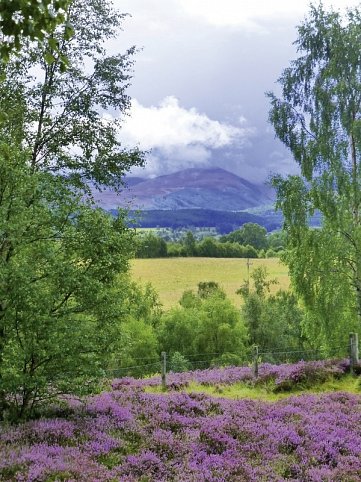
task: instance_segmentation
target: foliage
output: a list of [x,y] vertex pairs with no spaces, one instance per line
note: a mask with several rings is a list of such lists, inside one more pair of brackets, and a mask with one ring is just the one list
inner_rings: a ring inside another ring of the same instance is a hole
[[129,282],[128,276],[120,278],[119,282],[127,287],[127,298],[123,306],[123,312],[133,318],[144,321],[146,324],[155,328],[159,325],[162,314],[162,304],[160,303],[158,294],[154,289],[150,283],[148,283],[142,286],[134,282]]
[[210,237],[206,237],[198,244],[197,248],[197,252],[198,256],[207,257],[222,257],[222,254],[219,248],[219,243],[215,239]]
[[156,334],[162,315],[162,307],[159,301],[158,296],[154,289],[148,284],[143,287],[133,282],[129,282],[128,277],[123,275],[118,281],[126,293],[126,297],[122,300],[121,315],[121,323],[118,323],[113,332],[114,338],[112,349],[111,361],[109,365],[111,373],[123,376],[128,375],[136,376],[147,375],[159,372],[160,366],[160,361],[158,341]]
[[206,364],[216,360],[227,352],[237,354],[240,358],[245,357],[247,337],[245,328],[241,321],[239,312],[226,297],[223,291],[219,289],[216,283],[200,283],[200,290],[197,296],[190,291],[184,293],[180,302],[181,306],[170,311],[164,315],[159,333],[159,340],[161,348],[172,356],[176,351],[187,358],[200,356],[205,357],[202,362]]
[[[276,175],[273,181],[278,197],[277,206],[284,214],[288,249],[284,257],[290,269],[291,279],[296,293],[301,296],[309,312],[307,328],[310,335],[316,337],[326,345],[340,330],[351,331],[361,318],[361,267],[360,263],[361,231],[361,170],[360,165],[361,143],[360,115],[361,95],[361,52],[359,47],[361,35],[361,11],[357,8],[348,11],[344,16],[338,12],[325,10],[321,3],[317,6],[311,6],[309,16],[298,29],[297,49],[300,55],[283,73],[279,81],[282,93],[281,98],[269,93],[272,106],[270,113],[270,119],[278,136],[291,151],[301,170],[301,175],[285,178]],[[310,217],[317,209],[322,215],[323,222],[321,230],[312,230],[309,226]]]
[[187,290],[185,291],[184,291],[180,300],[179,299],[179,304],[184,308],[197,308],[199,305],[199,295],[195,294],[193,290]]
[[140,233],[138,237],[138,247],[136,253],[137,258],[183,257],[190,256],[224,258],[256,258],[259,256],[256,249],[251,245],[242,246],[235,242],[219,242],[214,238],[208,236],[197,242],[189,231],[188,246],[183,239],[179,243],[171,242],[166,242],[163,237],[157,236],[151,232],[145,234]]
[[222,289],[220,288],[218,283],[213,281],[208,281],[206,282],[202,282],[198,283],[198,294],[197,292],[198,297],[204,299],[212,295],[212,294],[216,294],[221,297],[226,298],[226,296]]
[[147,234],[139,236],[138,237],[136,256],[140,258],[158,258],[167,256],[167,244],[164,239],[151,233],[147,233]]
[[208,257],[221,257],[228,258],[226,257],[241,258],[257,258],[258,256],[256,249],[252,246],[248,245],[244,246],[241,246],[237,243],[227,242],[223,243],[218,241],[213,238],[208,237],[199,242],[196,246],[196,250],[197,256]]
[[128,318],[122,322],[119,328],[119,334],[117,337],[117,343],[118,347],[115,351],[113,364],[114,370],[113,374],[139,376],[156,373],[160,371],[160,361],[158,343],[155,331],[152,326],[148,324],[142,319]]
[[190,364],[188,360],[180,353],[176,351],[177,352],[174,352],[171,358],[170,363],[169,369],[173,372],[175,373],[184,372],[188,371],[190,367]]
[[269,248],[277,252],[281,251],[285,248],[286,242],[286,235],[284,231],[280,230],[279,231],[275,231],[267,235],[267,244]]
[[192,232],[191,231],[187,231],[185,236],[183,240],[182,239],[182,243],[184,246],[186,255],[189,256],[194,256],[196,253],[196,240]]
[[285,241],[284,236],[281,232],[271,233],[266,237],[267,230],[260,225],[253,223],[245,223],[241,229],[233,231],[227,235],[217,239],[217,234],[201,236],[197,236],[191,231],[186,231],[180,239],[164,230],[158,230],[158,232],[139,232],[139,247],[137,251],[137,257],[142,258],[165,257],[163,256],[174,257],[194,256],[205,257],[244,258],[250,258],[265,257],[265,249],[272,247],[269,251],[267,257],[278,257],[277,253],[283,249]]
[[[121,175],[133,165],[143,163],[137,150],[126,152],[117,140],[118,121],[105,120],[101,109],[112,108],[122,115],[130,102],[125,90],[130,78],[132,49],[124,55],[106,57],[103,43],[114,36],[123,16],[115,13],[108,2],[75,0],[69,7],[66,15],[76,31],[70,40],[65,29],[60,27],[38,44],[30,43],[2,66],[4,71],[0,79],[0,394],[0,416],[23,417],[31,414],[35,405],[63,393],[82,393],[91,389],[110,362],[121,319],[125,315],[129,283],[119,283],[120,274],[126,279],[129,259],[133,254],[134,232],[126,227],[125,213],[120,210],[114,218],[95,208],[88,193],[90,180],[96,186],[104,184],[118,188],[121,184]],[[63,56],[70,62],[64,73]],[[34,71],[41,77],[32,77]]]
[[224,297],[223,293],[216,293],[207,297],[202,304],[202,312],[204,315],[204,321],[200,329],[197,345],[198,352],[211,355],[213,353],[221,355],[225,353],[234,353],[240,356],[245,356],[247,336],[246,330],[240,318],[239,312],[228,299]]
[[265,252],[265,257],[268,258],[272,258],[277,257],[278,253],[272,249],[268,249],[266,253]]
[[[69,39],[60,28],[40,45],[32,44],[21,50],[15,58],[11,58],[4,68],[4,77],[0,79],[0,109],[1,113],[0,132],[3,141],[16,139],[28,152],[30,165],[34,171],[41,170],[66,175],[76,186],[87,187],[86,183],[91,182],[98,187],[105,185],[118,189],[122,184],[122,175],[134,165],[142,164],[143,160],[137,149],[126,151],[117,139],[121,119],[130,104],[126,90],[131,78],[134,47],[123,54],[107,56],[104,43],[117,36],[124,16],[113,10],[109,1],[90,0],[74,0],[69,7],[67,17],[74,29],[74,35]],[[62,71],[60,54],[67,57],[69,65],[65,72]],[[117,119],[103,113],[111,109]],[[58,51],[54,51],[54,44],[58,45]]]
[[272,285],[277,284],[277,279],[270,279],[272,280],[267,279],[268,275],[267,270],[264,266],[260,266],[253,271],[251,276],[253,280],[255,293],[260,297],[264,298],[267,292],[268,294]]
[[199,325],[204,322],[199,317],[200,311],[199,307],[182,307],[180,308],[174,308],[164,314],[159,331],[159,342],[161,350],[166,352],[171,357],[176,352],[180,352],[184,357],[197,353],[196,342]]
[[167,245],[167,257],[173,258],[174,257],[182,257],[186,256],[186,252],[184,247],[181,243],[173,242],[168,242]]
[[235,242],[245,246],[249,245],[258,250],[261,249],[267,248],[268,244],[266,234],[267,236],[267,230],[262,226],[256,223],[249,222],[244,224],[241,228],[226,235],[220,239],[224,242]]
[[[273,279],[269,280],[267,276],[267,272],[266,267],[262,267],[255,268],[251,275],[253,290],[246,284],[239,292],[242,296],[244,300],[241,310],[244,321],[247,328],[251,344],[259,346],[264,353],[268,351],[273,352],[277,346],[278,350],[283,346],[285,352],[290,353],[287,356],[289,360],[297,359],[299,354],[298,351],[308,347],[307,342],[302,333],[302,328],[304,321],[304,314],[299,306],[297,298],[291,292],[280,290],[274,295],[270,295],[270,287],[277,282]],[[273,355],[269,354],[267,359],[274,361]],[[291,353],[294,351],[298,353]]]
[[119,273],[125,273],[128,268],[128,260],[132,253],[133,232],[125,227],[124,214],[114,218],[88,204],[81,201],[81,194],[68,187],[62,178],[42,172],[34,173],[26,164],[26,156],[5,145],[0,145],[1,194],[0,211],[0,377],[0,403],[2,410],[9,409],[17,416],[24,416],[32,409],[34,404],[59,393],[84,391],[95,377],[101,375],[112,346],[114,327],[122,313],[121,306],[126,293],[117,282]]
[[22,40],[27,39],[42,42],[48,37],[52,35],[59,24],[65,24],[65,28],[64,32],[67,38],[70,38],[73,31],[69,24],[65,23],[67,8],[71,1],[67,0],[30,0],[2,0],[0,4],[0,31],[3,36],[2,43],[0,47],[0,56],[2,60],[8,61],[10,54],[14,51],[20,51]]

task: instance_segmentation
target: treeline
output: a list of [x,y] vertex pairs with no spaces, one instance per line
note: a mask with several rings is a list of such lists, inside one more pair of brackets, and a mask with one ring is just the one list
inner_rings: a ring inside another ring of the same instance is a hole
[[241,228],[219,238],[208,236],[202,239],[198,240],[191,231],[186,232],[184,236],[177,242],[171,242],[167,241],[162,237],[151,232],[143,233],[138,236],[136,253],[137,258],[182,257],[194,256],[205,257],[234,258],[261,258],[278,256],[284,247],[284,237],[281,232],[277,232],[268,234],[265,228],[255,223],[246,223]]
[[[186,226],[191,226],[194,228],[203,228],[211,226],[215,228],[220,234],[226,234],[246,223],[256,223],[266,227],[270,231],[281,228],[283,219],[279,212],[275,212],[271,209],[263,215],[258,215],[242,211],[235,212],[231,211],[227,211],[202,209],[178,209],[174,210],[145,210],[140,213],[132,211],[129,212],[129,225],[133,227],[150,228],[156,228],[160,227],[174,229],[180,229]],[[116,215],[116,210],[110,210],[111,213]]]

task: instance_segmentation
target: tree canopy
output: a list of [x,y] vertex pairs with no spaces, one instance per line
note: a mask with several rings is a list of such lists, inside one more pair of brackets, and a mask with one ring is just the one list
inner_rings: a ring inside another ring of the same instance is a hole
[[267,232],[266,228],[255,223],[245,223],[241,228],[232,232],[227,235],[222,236],[221,240],[224,242],[236,242],[242,245],[248,245],[252,246],[256,249],[262,249],[267,248]]
[[126,291],[118,282],[119,275],[127,271],[128,265],[127,261],[132,253],[132,232],[126,228],[122,218],[113,218],[81,201],[81,194],[68,187],[63,180],[47,173],[30,173],[22,154],[2,144],[0,148],[0,178],[1,184],[0,224],[0,414],[8,409],[17,416],[24,416],[33,408],[35,401],[41,401],[49,397],[49,383],[53,394],[83,391],[85,380],[89,389],[89,382],[102,375],[110,352],[116,325],[121,317]]
[[[116,37],[121,28],[124,16],[112,8],[111,3],[97,0],[74,0],[68,8],[67,18],[74,28],[74,33],[69,39],[62,25],[39,45],[31,43],[16,56],[12,57],[4,68],[5,78],[0,81],[0,110],[2,114],[0,121],[0,132],[2,139],[15,138],[27,149],[32,170],[44,170],[64,175],[78,185],[86,186],[90,182],[96,186],[106,185],[118,189],[122,186],[122,175],[134,165],[142,165],[143,159],[138,149],[125,149],[119,141],[118,136],[123,116],[129,105],[130,99],[126,92],[132,76],[133,57],[136,50],[133,46],[123,53],[108,56],[103,43]],[[68,59],[69,65],[64,73],[62,67],[62,55]],[[105,114],[111,108],[114,117]]]
[[220,362],[223,356],[232,354],[236,357],[232,360],[238,363],[246,358],[247,333],[239,311],[229,300],[215,282],[203,282],[199,284],[197,295],[192,291],[185,291],[180,302],[180,307],[172,309],[162,317],[159,329],[159,341],[161,349],[172,355],[179,353],[189,359],[200,354],[205,357],[203,368],[213,360]]
[[[66,36],[70,37],[73,31],[69,23],[65,23],[67,8],[71,0],[2,0],[0,4],[0,31],[3,37],[0,47],[0,59],[8,61],[11,53],[20,50],[23,40],[28,40],[42,42],[46,37],[51,35],[59,24],[64,24]],[[61,61],[66,62],[64,56]]]
[[[65,24],[60,24],[39,43],[30,42],[2,66],[3,74],[0,78],[0,412],[0,418],[7,413],[16,418],[29,415],[37,403],[62,393],[82,393],[94,385],[113,360],[114,350],[120,349],[116,342],[120,334],[120,323],[130,317],[129,299],[134,291],[128,278],[128,261],[134,251],[134,232],[126,226],[124,211],[113,217],[94,206],[90,189],[108,185],[118,190],[122,184],[122,175],[134,165],[141,165],[144,159],[137,149],[127,150],[118,141],[118,131],[121,121],[105,117],[105,110],[109,108],[121,119],[130,104],[126,91],[130,81],[134,48],[116,56],[107,56],[104,46],[105,40],[115,37],[120,28],[123,15],[114,11],[109,2],[104,0],[73,0],[67,11],[67,19],[74,26],[74,35],[69,39]],[[63,69],[63,56],[69,60],[68,69]]]
[[[354,327],[357,320],[361,315],[361,224],[360,220],[361,194],[361,13],[358,8],[350,10],[344,15],[331,9],[327,12],[321,2],[318,6],[311,6],[308,17],[298,29],[298,38],[295,42],[299,55],[283,72],[279,80],[282,95],[278,98],[274,93],[268,93],[271,103],[270,120],[274,127],[277,136],[291,151],[300,168],[300,175],[286,178],[277,175],[273,180],[278,195],[277,206],[283,211],[287,236],[288,250],[285,258],[289,266],[293,285],[304,301],[310,312],[311,327],[316,319],[318,324],[314,331],[317,335],[326,338],[343,323],[350,328]],[[323,221],[321,230],[309,229],[309,218],[317,210],[321,212]]]

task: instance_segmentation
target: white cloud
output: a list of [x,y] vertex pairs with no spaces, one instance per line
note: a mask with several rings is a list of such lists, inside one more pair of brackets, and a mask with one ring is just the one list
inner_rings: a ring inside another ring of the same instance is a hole
[[147,107],[140,104],[137,100],[133,99],[130,111],[130,116],[125,119],[121,131],[120,136],[123,143],[128,146],[138,145],[142,150],[152,150],[149,156],[147,169],[148,173],[157,174],[165,170],[180,169],[196,165],[205,165],[211,156],[213,150],[227,147],[231,148],[240,147],[253,135],[254,130],[244,126],[246,120],[241,117],[239,125],[224,123],[209,118],[206,114],[198,112],[195,108],[186,109],[180,105],[178,99],[173,96],[168,96],[162,100],[159,105]]
[[188,110],[180,106],[178,99],[173,96],[168,96],[157,106],[146,107],[140,104],[137,100],[133,99],[129,117],[125,121],[122,130],[122,138],[130,143],[139,142],[141,149],[162,148],[171,148],[196,144],[200,144],[210,148],[223,147],[243,138],[248,133],[247,129],[223,123],[211,119],[204,114],[199,113],[194,107]]
[[[239,27],[253,32],[264,31],[264,22],[270,20],[276,22],[283,19],[295,19],[296,23],[303,18],[309,10],[310,3],[317,4],[318,0],[313,1],[308,0],[219,0],[114,0],[115,6],[121,10],[129,12],[133,15],[133,20],[127,21],[126,29],[133,23],[137,24],[137,27],[150,33],[157,34],[165,32],[171,36],[175,27],[182,25],[186,28],[190,18],[217,27]],[[360,0],[321,0],[326,8],[332,7],[343,10],[349,7],[360,6]]]
[[[302,19],[309,9],[310,0],[297,0],[297,2],[286,0],[255,0],[251,1],[233,0],[224,0],[221,2],[218,0],[177,0],[187,14],[214,26],[221,27],[241,27],[247,30],[258,32],[263,32],[264,30],[262,23],[269,20],[277,21],[283,18],[295,17]],[[355,6],[360,4],[360,0],[323,0],[324,7],[328,7],[332,6],[336,9]]]

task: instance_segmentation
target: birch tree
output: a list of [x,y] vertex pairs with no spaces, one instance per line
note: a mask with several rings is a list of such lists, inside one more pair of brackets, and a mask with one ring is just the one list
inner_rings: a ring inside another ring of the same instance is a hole
[[[361,77],[361,12],[358,7],[342,15],[339,11],[326,10],[321,2],[318,6],[311,6],[308,17],[298,28],[297,48],[299,56],[283,72],[279,80],[281,94],[278,98],[274,93],[268,93],[271,102],[270,119],[277,136],[289,149],[300,168],[300,175],[286,177],[276,176],[272,179],[278,195],[277,205],[284,214],[284,228],[287,234],[288,250],[285,259],[289,267],[294,289],[302,298],[308,310],[307,330],[322,341],[341,330],[360,328],[361,312]],[[317,209],[322,215],[322,229],[311,229],[309,223],[310,217]]]

